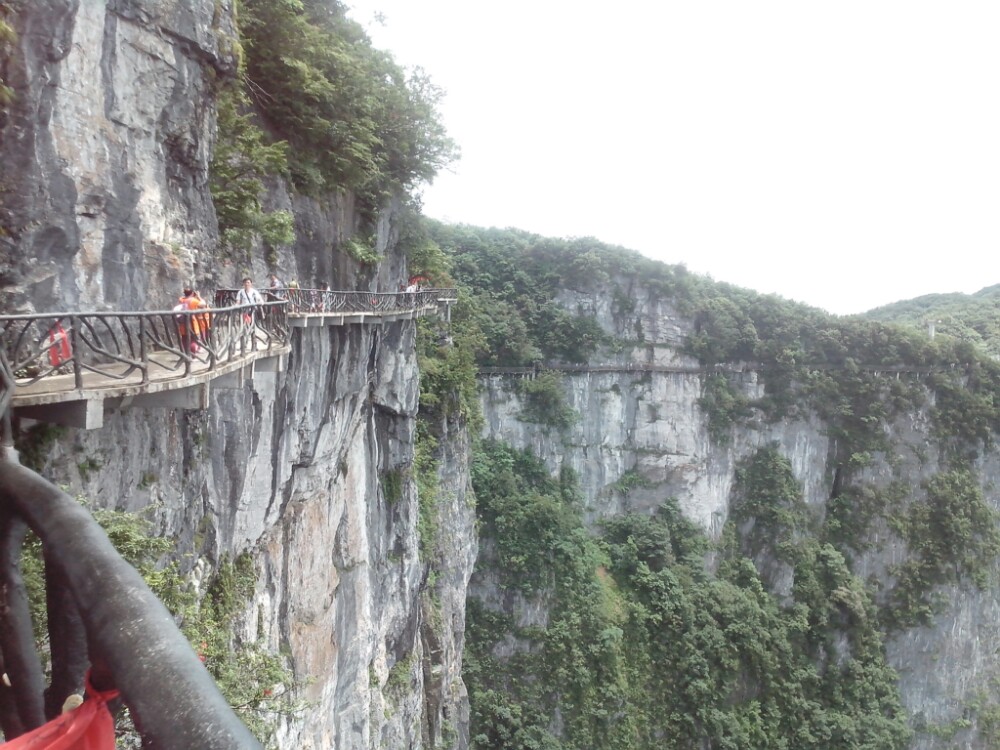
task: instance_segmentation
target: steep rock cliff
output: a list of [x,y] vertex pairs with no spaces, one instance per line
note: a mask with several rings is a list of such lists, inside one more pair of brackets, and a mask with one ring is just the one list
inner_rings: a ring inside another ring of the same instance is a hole
[[[626,343],[590,362],[603,371],[562,374],[562,392],[577,419],[565,429],[530,421],[528,404],[514,376],[496,375],[480,378],[486,437],[538,454],[554,475],[568,467],[580,478],[585,516],[591,524],[629,512],[649,514],[667,498],[674,497],[685,514],[717,541],[731,512],[738,465],[760,448],[773,445],[790,463],[806,504],[821,518],[835,492],[837,445],[826,422],[812,412],[772,422],[758,412],[732,430],[725,441],[714,439],[699,399],[704,393],[706,373],[627,370],[628,366],[646,364],[697,370],[700,362],[684,354],[682,344],[695,327],[666,296],[631,278],[617,278],[591,292],[563,290],[558,303],[574,313],[593,316],[608,334]],[[938,588],[942,608],[927,627],[904,628],[887,639],[889,661],[898,672],[901,697],[917,731],[912,748],[983,748],[991,746],[978,712],[988,712],[1000,666],[993,646],[1000,635],[1000,593],[994,581],[983,590],[969,583]],[[923,497],[922,483],[947,465],[937,448],[928,413],[934,401],[933,389],[924,387],[924,406],[894,420],[885,430],[893,449],[875,456],[856,478],[858,483],[884,489],[897,480],[910,488],[909,503]],[[470,589],[470,597],[511,616],[517,629],[545,625],[548,618],[546,600],[506,590],[491,568],[490,546],[486,544]],[[881,519],[868,531],[869,548],[855,557],[855,572],[861,579],[881,581],[883,590],[892,587],[891,567],[912,554],[891,524]],[[763,549],[753,559],[774,593],[787,597],[792,585],[792,569],[778,559],[773,550]],[[976,463],[980,486],[990,506],[1000,505],[996,492],[1000,455],[995,448],[984,451]],[[765,394],[764,377],[749,365],[741,372],[730,373],[729,380],[751,402]],[[507,656],[529,645],[510,640],[494,649],[497,656]],[[622,311],[620,299],[635,301]]]
[[[287,748],[454,747],[465,733],[464,689],[460,678],[465,590],[475,552],[465,464],[467,436],[453,424],[439,444],[439,558],[433,571],[419,558],[417,492],[412,470],[414,430],[420,392],[412,321],[378,326],[306,329],[294,334],[286,371],[260,374],[234,389],[215,388],[205,411],[126,411],[107,415],[105,428],[92,432],[68,430],[40,447],[43,473],[102,505],[153,515],[157,532],[177,539],[184,569],[202,577],[219,561],[247,550],[253,554],[259,583],[239,637],[286,655],[304,709],[283,719],[277,741]],[[207,177],[214,139],[214,79],[235,73],[233,3],[222,0],[105,1],[45,0],[19,4],[14,18],[19,41],[3,66],[17,99],[0,120],[2,286],[5,311],[165,309],[189,279],[206,289],[234,284],[243,273],[266,271],[265,258],[225,259],[215,253],[217,229]],[[307,199],[276,183],[269,200],[293,211],[300,240],[276,259],[289,278],[394,290],[407,264],[394,248],[396,203],[387,204],[375,227],[376,249],[386,260],[369,271],[335,250],[357,223],[350,194]],[[382,484],[390,473],[403,478],[390,497]]]

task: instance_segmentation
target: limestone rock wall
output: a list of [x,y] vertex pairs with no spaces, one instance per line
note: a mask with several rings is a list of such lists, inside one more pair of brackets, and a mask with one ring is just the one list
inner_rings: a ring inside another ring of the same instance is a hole
[[[46,476],[103,505],[148,514],[158,532],[176,538],[185,566],[200,576],[223,556],[251,551],[260,580],[240,634],[288,656],[305,709],[284,721],[278,737],[281,748],[463,747],[467,709],[460,676],[465,590],[475,553],[472,513],[467,500],[467,438],[461,425],[451,425],[440,444],[440,542],[433,568],[418,558],[418,501],[412,469],[419,380],[414,346],[416,326],[412,321],[386,325],[304,329],[295,333],[286,371],[260,374],[236,389],[214,388],[206,411],[128,411],[107,415],[105,428],[91,432],[67,430],[37,446]],[[235,71],[233,1],[229,0],[14,0],[18,44],[0,63],[18,98],[0,117],[0,294],[3,312],[164,309],[174,304],[181,284],[193,280],[204,289],[235,284],[248,271],[263,285],[268,265],[259,250],[233,260],[216,255],[217,225],[207,179],[215,135],[214,79]],[[357,227],[350,194],[306,199],[274,184],[268,201],[293,212],[299,240],[275,259],[286,280],[327,280],[339,287],[395,291],[407,265],[394,248],[396,203],[390,203],[376,225],[375,250],[386,259],[376,268],[364,269],[336,249]],[[394,471],[404,478],[399,497],[386,498],[383,479]]]
[[209,90],[213,76],[232,74],[234,68],[232,2],[42,0],[28,4],[15,16],[20,42],[4,67],[17,96],[0,127],[0,164],[3,176],[4,286],[14,288],[7,309],[156,309],[164,289],[173,289],[196,273],[205,249],[213,246],[217,229],[206,179],[214,140],[214,104]]
[[[537,453],[554,473],[568,465],[579,477],[590,522],[626,512],[649,512],[667,497],[677,498],[684,513],[717,539],[727,518],[737,464],[758,449],[773,443],[790,462],[802,487],[805,501],[821,513],[832,491],[834,447],[821,420],[813,417],[772,423],[757,421],[733,431],[729,445],[720,446],[709,437],[707,418],[698,405],[704,376],[694,373],[596,372],[564,375],[563,388],[566,401],[580,417],[564,432],[521,419],[522,405],[514,380],[510,376],[480,378],[485,435]],[[990,705],[1000,667],[995,645],[1000,637],[1000,586],[981,591],[971,586],[942,589],[947,605],[930,627],[907,630],[888,642],[889,661],[899,673],[902,697],[916,724],[958,727],[946,736],[920,732],[912,747],[919,750],[989,747],[975,728],[952,723],[975,714],[969,707]],[[595,364],[640,362],[697,367],[679,348],[692,323],[637,283],[623,295],[608,288],[589,293],[564,292],[560,301],[569,309],[594,314],[606,331],[635,343]],[[943,468],[934,450],[926,407],[891,426],[894,455],[877,456],[861,480],[880,487],[897,478],[914,487]],[[547,614],[539,601],[527,601],[500,590],[488,569],[478,568],[469,595],[514,615],[517,624],[544,623]],[[874,531],[875,549],[856,560],[855,571],[861,578],[887,579],[891,565],[906,559],[906,547],[884,523]],[[985,499],[999,508],[1000,453],[994,448],[979,462]],[[791,590],[791,571],[776,560],[757,559],[778,594]],[[748,399],[762,396],[764,386],[750,369],[733,377]],[[646,482],[625,492],[618,481],[633,471]],[[636,299],[634,310],[615,310],[614,298]]]

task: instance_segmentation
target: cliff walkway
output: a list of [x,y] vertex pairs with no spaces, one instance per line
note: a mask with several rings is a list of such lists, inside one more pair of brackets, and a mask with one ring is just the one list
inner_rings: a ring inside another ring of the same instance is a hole
[[[543,372],[550,371],[574,374],[585,373],[652,373],[707,374],[738,374],[764,371],[767,367],[760,363],[723,364],[711,366],[658,365],[645,363],[628,363],[599,365],[552,363],[523,367],[479,367],[477,374],[481,377],[508,376],[527,378],[532,378]],[[801,365],[812,371],[836,371],[851,370],[875,375],[886,374],[926,374],[953,371],[957,366],[944,367],[860,364],[851,366],[840,364],[821,363]]]
[[[302,327],[391,322],[415,318],[444,311],[446,318],[450,310],[450,304],[457,300],[456,289],[425,289],[415,292],[381,293],[290,288],[262,290],[263,296],[270,301],[286,303],[290,327]],[[214,303],[217,308],[236,305],[238,289],[221,289],[216,291]]]
[[251,306],[236,305],[237,290],[223,289],[215,293],[215,307],[207,311],[77,312],[0,316],[0,413],[3,419],[3,444],[10,445],[10,420],[13,409],[22,417],[86,429],[102,427],[105,410],[129,408],[205,408],[211,388],[238,387],[257,374],[283,371],[290,347],[291,329],[299,327],[388,323],[443,312],[446,317],[456,296],[451,288],[392,294],[322,290],[282,289],[267,293],[264,304]]

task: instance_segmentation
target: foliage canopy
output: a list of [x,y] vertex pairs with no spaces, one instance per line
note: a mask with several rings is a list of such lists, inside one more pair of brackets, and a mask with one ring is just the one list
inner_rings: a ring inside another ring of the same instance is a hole
[[360,25],[347,17],[347,6],[333,0],[242,0],[239,25],[245,51],[247,92],[276,134],[290,144],[289,165],[295,183],[306,192],[353,191],[370,211],[378,207],[382,197],[399,188],[406,189],[428,180],[457,156],[457,147],[446,134],[436,109],[443,94],[420,69],[406,73],[387,53],[374,49]]

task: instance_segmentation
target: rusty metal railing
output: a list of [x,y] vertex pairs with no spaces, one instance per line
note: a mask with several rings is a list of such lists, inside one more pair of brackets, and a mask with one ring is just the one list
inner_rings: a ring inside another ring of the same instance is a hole
[[[412,292],[385,293],[291,288],[259,290],[264,299],[288,302],[288,314],[357,313],[389,313],[413,311],[437,305],[440,300],[457,298],[456,289],[423,289]],[[218,307],[235,304],[240,289],[218,289],[215,294],[214,304]]]

